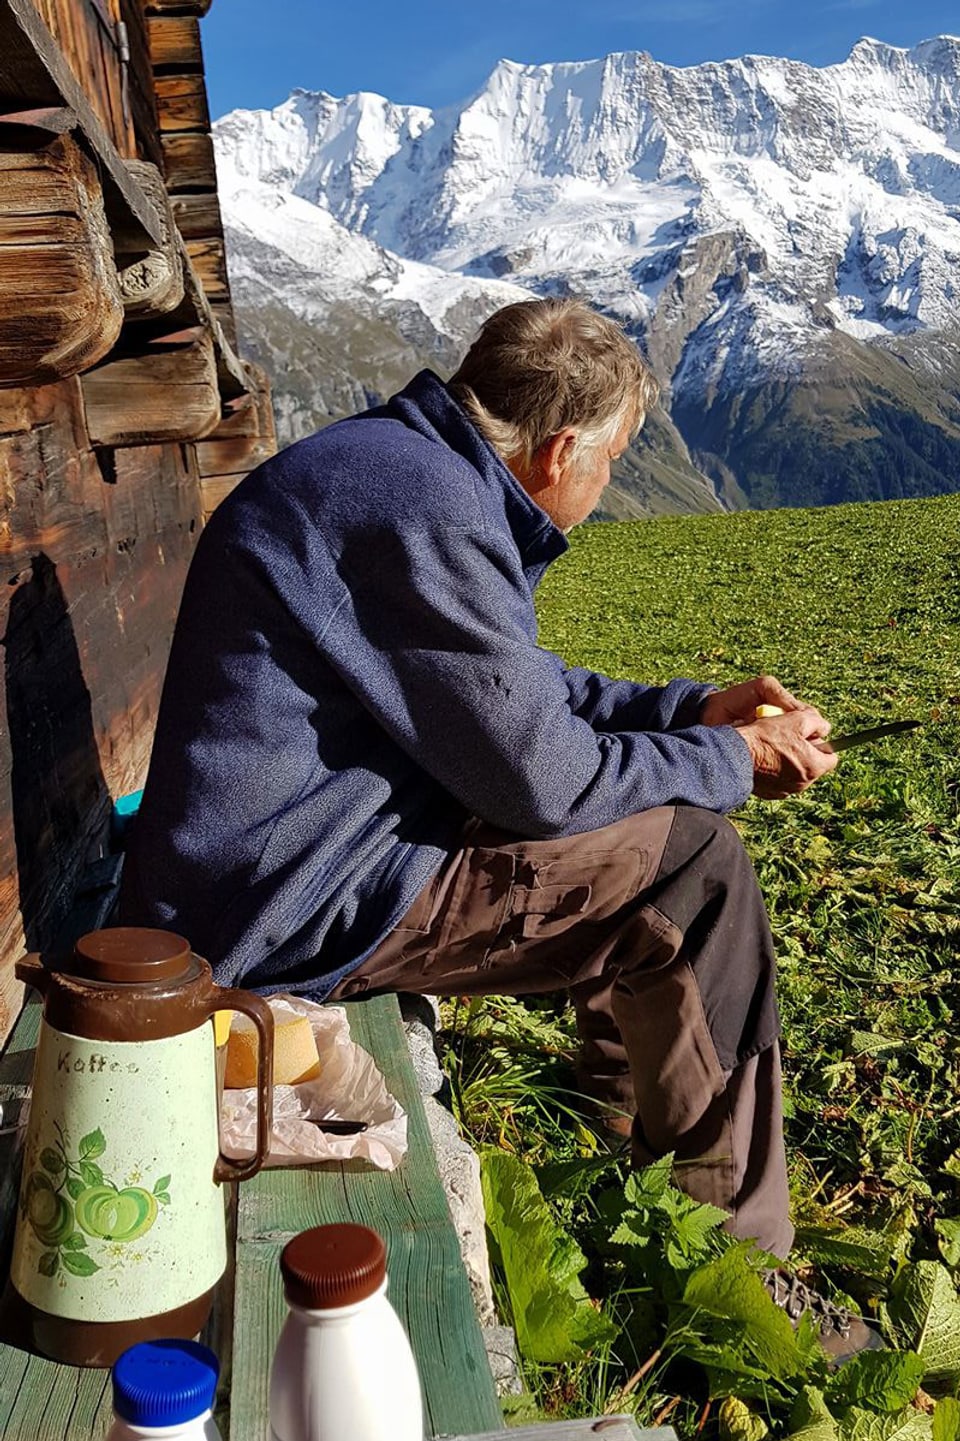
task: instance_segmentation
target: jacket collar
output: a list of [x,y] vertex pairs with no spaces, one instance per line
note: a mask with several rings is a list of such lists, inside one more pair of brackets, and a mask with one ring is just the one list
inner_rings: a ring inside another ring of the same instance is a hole
[[568,540],[551,519],[523,489],[510,470],[476,428],[436,374],[426,368],[417,374],[404,389],[392,398],[386,408],[428,439],[445,444],[465,458],[489,485],[502,490],[508,522],[525,566],[542,569],[568,549]]

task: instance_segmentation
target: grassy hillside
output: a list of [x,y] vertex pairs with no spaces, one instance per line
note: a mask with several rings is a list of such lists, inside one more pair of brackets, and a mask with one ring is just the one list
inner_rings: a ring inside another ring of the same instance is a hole
[[[534,1166],[550,1217],[584,1247],[586,1288],[613,1329],[556,1366],[534,1365],[529,1345],[527,1371],[546,1413],[582,1415],[618,1405],[648,1424],[668,1411],[681,1434],[742,1435],[718,1405],[727,1392],[740,1396],[777,1435],[818,1427],[818,1440],[930,1435],[930,1403],[910,1404],[921,1374],[925,1392],[955,1394],[960,1384],[960,1313],[954,1289],[960,1258],[960,975],[960,497],[584,526],[541,590],[542,641],[574,663],[655,683],[680,674],[725,685],[767,670],[828,714],[838,733],[891,718],[916,717],[922,730],[844,755],[836,772],[796,800],[772,804],[752,800],[734,818],[756,865],[778,942],[787,1076],[788,1141],[800,1263],[813,1262],[820,1283],[885,1316],[888,1340],[921,1361],[890,1363],[898,1374],[841,1394],[819,1375],[740,1374],[693,1344],[664,1308],[680,1262],[651,1262],[649,1245],[632,1271],[609,1238],[623,1207],[624,1171],[608,1160],[570,1093],[572,1032],[562,1004],[485,1003],[451,1008],[449,1069],[463,1119],[477,1140],[495,1147],[485,1162],[501,1251],[504,1233],[496,1177],[504,1151]],[[937,1319],[953,1360],[933,1359],[930,1328],[911,1331],[896,1309],[918,1277],[947,1287]],[[936,1435],[953,1437],[959,1410],[939,1412]],[[504,1271],[504,1306],[517,1315],[516,1289]]]

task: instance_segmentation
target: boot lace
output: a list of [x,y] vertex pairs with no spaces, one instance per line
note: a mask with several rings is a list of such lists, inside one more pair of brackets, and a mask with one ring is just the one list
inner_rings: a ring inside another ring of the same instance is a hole
[[777,1306],[785,1311],[789,1318],[796,1323],[805,1312],[810,1312],[818,1321],[822,1333],[832,1330],[844,1339],[848,1338],[854,1317],[850,1311],[830,1301],[794,1276],[775,1270],[765,1272],[763,1278],[766,1288]]

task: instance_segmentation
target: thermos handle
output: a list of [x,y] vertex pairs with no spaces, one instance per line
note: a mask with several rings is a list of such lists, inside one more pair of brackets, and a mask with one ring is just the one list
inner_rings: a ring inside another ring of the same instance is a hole
[[273,1098],[273,1057],[274,1023],[273,1014],[266,1002],[252,993],[241,989],[218,989],[211,1013],[225,1009],[243,1012],[253,1021],[258,1033],[258,1058],[257,1081],[258,1099],[256,1149],[253,1157],[245,1161],[234,1161],[220,1153],[214,1167],[214,1181],[241,1181],[254,1175],[267,1161],[272,1128]]

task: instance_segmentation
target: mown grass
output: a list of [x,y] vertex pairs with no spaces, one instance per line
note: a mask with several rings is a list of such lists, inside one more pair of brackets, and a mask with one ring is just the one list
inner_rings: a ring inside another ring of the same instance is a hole
[[[844,755],[837,771],[797,799],[774,804],[751,801],[734,817],[757,869],[778,944],[787,1080],[787,1137],[801,1258],[823,1224],[880,1227],[902,1233],[902,1254],[960,1262],[960,1053],[958,1047],[960,916],[960,499],[959,495],[939,499],[586,526],[574,535],[570,552],[550,570],[539,595],[542,642],[575,664],[655,683],[680,675],[724,685],[767,671],[823,710],[839,733],[897,717],[919,718],[922,730]],[[537,1167],[591,1154],[599,1143],[571,1090],[572,1027],[559,999],[527,1005],[492,1001],[448,1008],[448,1064],[462,1120],[476,1140],[513,1149]],[[591,1415],[612,1402],[644,1357],[606,1354],[575,1368],[527,1368],[543,1412],[550,1415]],[[587,1244],[600,1194],[583,1185],[555,1202],[559,1217]],[[678,1392],[662,1385],[662,1368],[653,1367],[629,1396],[641,1422],[653,1422]],[[688,1432],[701,1423],[695,1384],[670,1418]],[[825,1283],[857,1295],[857,1272],[826,1266]]]

